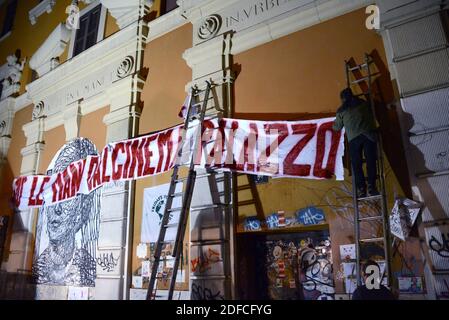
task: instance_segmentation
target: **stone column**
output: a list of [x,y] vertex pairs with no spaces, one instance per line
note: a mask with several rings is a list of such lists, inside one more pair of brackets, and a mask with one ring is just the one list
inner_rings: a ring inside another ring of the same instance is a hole
[[380,8],[381,30],[388,56],[391,74],[398,85],[401,97],[402,110],[400,115],[402,128],[408,157],[409,172],[415,198],[425,204],[420,225],[421,233],[424,243],[423,254],[427,263],[426,270],[426,282],[429,298],[437,298],[449,295],[449,291],[445,283],[449,283],[449,249],[447,240],[449,236],[449,202],[447,197],[449,168],[449,111],[448,107],[449,97],[449,25],[448,4],[441,0],[393,1],[379,0],[378,4]]
[[[207,175],[205,170],[197,170],[197,176],[190,212],[190,281],[191,300],[230,299],[234,298],[233,267],[233,214],[232,189],[232,173],[211,173]],[[211,94],[212,99],[208,104],[208,108],[215,106],[222,111],[214,114],[226,117],[231,116],[232,106],[232,91],[233,75],[231,70],[232,58],[230,54],[231,42],[231,34],[223,34],[209,41],[200,42],[196,31],[201,24],[201,20],[193,13],[191,20],[194,26],[194,46],[184,53],[184,58],[192,69],[193,81],[186,86],[187,91],[192,85],[196,85],[203,90],[209,80],[214,86]],[[202,264],[209,259],[209,268],[203,268]]]
[[[5,265],[8,272],[16,272],[22,270],[30,270],[34,252],[33,248],[34,232],[34,226],[37,210],[32,209],[21,211],[16,211],[14,217],[14,224],[11,242],[10,255],[8,261]],[[33,175],[38,173],[40,155],[44,147],[43,137],[45,120],[40,110],[41,105],[36,105],[34,108],[32,121],[22,126],[26,137],[26,146],[21,150],[22,160],[20,175]]]

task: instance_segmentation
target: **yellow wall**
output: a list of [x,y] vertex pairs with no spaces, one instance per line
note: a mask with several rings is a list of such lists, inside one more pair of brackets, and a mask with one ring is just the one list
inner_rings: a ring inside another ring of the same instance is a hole
[[50,130],[49,130],[44,133],[44,138],[45,146],[40,156],[39,173],[45,174],[49,165],[50,165],[51,161],[55,155],[59,150],[65,143],[65,136],[66,138],[65,130],[63,125],[62,125]]
[[348,14],[292,34],[234,56],[234,63],[241,66],[241,71],[237,79],[235,87],[235,111],[242,113],[248,112],[267,113],[295,113],[308,112],[315,113],[335,111],[339,105],[339,93],[346,85],[344,66],[344,60],[353,57],[361,63],[365,53],[369,53],[374,49],[378,49],[382,56],[385,56],[381,37],[373,31],[369,31],[365,27],[366,16],[363,9]]
[[89,114],[83,116],[80,123],[79,136],[82,137],[87,138],[93,142],[99,152],[101,152],[103,148],[106,144],[106,133],[107,129],[103,122],[104,116],[109,113],[109,107],[104,107]]
[[[145,50],[144,67],[149,68],[149,73],[142,94],[142,99],[145,103],[140,120],[140,126],[139,133],[143,134],[173,126],[182,122],[177,115],[186,95],[184,90],[185,84],[191,80],[191,70],[186,64],[182,57],[182,53],[188,48],[192,47],[192,28],[190,24],[182,27],[149,43]],[[140,241],[141,226],[143,205],[143,194],[144,188],[167,183],[170,181],[170,173],[164,174],[139,180],[136,181],[136,191],[134,221],[134,234],[132,270],[135,271],[141,266],[136,256],[136,247]]]
[[0,214],[10,214],[11,212],[9,205],[9,199],[11,198],[12,188],[12,183],[14,178],[20,175],[21,161],[22,157],[21,154],[21,150],[26,144],[26,139],[21,127],[31,119],[33,107],[29,106],[16,113],[13,123],[12,132],[12,137],[6,160],[6,162],[1,166],[0,171]]
[[[12,217],[13,213],[10,203],[10,200],[12,196],[12,185],[14,178],[20,175],[21,161],[22,157],[21,154],[21,150],[26,144],[26,139],[21,127],[31,119],[33,107],[29,106],[16,113],[13,123],[12,132],[12,137],[6,160],[0,167],[0,215],[6,215]],[[12,232],[12,219],[10,219],[9,223],[7,240],[6,241],[4,259],[7,259],[10,239],[10,236]]]
[[[239,72],[235,84],[235,117],[260,120],[296,120],[327,117],[334,114],[340,103],[339,93],[347,85],[343,62],[353,56],[360,64],[364,58],[364,54],[376,49],[385,62],[385,54],[381,37],[376,33],[365,28],[366,15],[362,9],[289,35],[234,56],[234,68]],[[337,272],[340,266],[339,245],[354,243],[353,234],[352,187],[351,178],[346,171],[346,181],[342,183],[331,180],[323,181],[296,179],[270,179],[270,183],[258,185],[257,189],[260,196],[265,217],[280,210],[286,211],[286,216],[294,216],[297,210],[311,206],[324,210],[332,239],[334,268]],[[387,161],[387,191],[390,211],[392,207],[395,195],[404,195],[403,191]],[[239,210],[239,232],[243,231],[243,221],[245,217],[257,215],[255,206],[241,206]],[[373,223],[363,226],[362,237],[378,233],[380,226]],[[252,199],[249,189],[238,193],[239,201]],[[343,287],[341,281],[337,281],[337,291],[342,293]],[[239,177],[239,185],[247,184],[246,177]],[[418,244],[413,242],[406,251],[413,251]],[[370,212],[369,208],[365,207],[363,212]],[[416,259],[421,260],[417,254]]]

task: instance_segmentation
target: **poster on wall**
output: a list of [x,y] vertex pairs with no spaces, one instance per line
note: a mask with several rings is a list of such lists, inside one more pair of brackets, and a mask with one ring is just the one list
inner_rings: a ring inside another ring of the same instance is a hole
[[[167,200],[170,184],[161,185],[144,189],[143,209],[141,235],[141,243],[148,243],[157,242],[161,224]],[[173,241],[176,239],[177,225],[167,228],[165,239],[167,241]],[[169,224],[173,224],[179,222],[179,210],[171,213],[169,221]],[[179,197],[174,198],[172,207],[177,208],[182,207],[182,198]],[[182,184],[177,184],[176,192],[182,192]]]
[[[35,252],[32,270],[34,278],[37,284],[66,285],[80,287],[95,287],[96,269],[96,250],[99,233],[101,188],[97,188],[88,194],[79,194],[67,201],[51,205],[43,204],[39,211],[36,233],[36,239]],[[98,154],[95,146],[89,139],[77,138],[65,144],[56,154],[47,169],[47,175],[63,172],[72,162],[94,155]],[[74,289],[74,297],[82,291]],[[70,192],[70,186],[66,189]]]

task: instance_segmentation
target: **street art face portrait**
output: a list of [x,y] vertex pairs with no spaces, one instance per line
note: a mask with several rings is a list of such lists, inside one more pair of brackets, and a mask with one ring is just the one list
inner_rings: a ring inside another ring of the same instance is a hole
[[[49,206],[44,206],[40,209],[37,229],[35,258],[33,266],[33,275],[37,284],[84,286],[94,286],[96,275],[96,249],[98,238],[100,214],[100,189],[96,189],[87,195],[78,194],[75,198]],[[83,138],[78,138],[66,144],[54,157],[47,174],[63,172],[71,162],[83,159],[90,155],[97,155],[98,153],[92,142]]]

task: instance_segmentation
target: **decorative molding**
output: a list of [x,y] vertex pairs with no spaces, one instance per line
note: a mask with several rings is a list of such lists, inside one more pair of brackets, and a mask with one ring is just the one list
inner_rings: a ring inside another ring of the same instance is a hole
[[[302,6],[279,15],[272,17],[267,17],[267,19],[254,25],[249,25],[243,30],[236,32],[233,36],[232,41],[231,54],[234,55],[298,31],[362,8],[371,2],[368,0],[357,0],[343,3],[337,0],[329,0],[325,2],[313,1],[313,5]],[[206,63],[211,59],[210,51],[214,52],[222,46],[222,40],[217,36],[214,38],[200,43],[184,52],[183,57],[191,68],[196,65]],[[199,20],[202,17],[195,10],[200,10],[197,8],[190,13]],[[212,1],[209,3],[218,5],[221,9],[224,4]],[[194,27],[200,23],[199,21],[192,21]],[[208,5],[208,12],[212,9],[211,5]],[[295,2],[302,2],[298,0]]]
[[22,75],[23,68],[26,60],[24,59],[19,63],[17,56],[13,55],[8,55],[7,58],[7,62],[0,67],[0,81],[2,81],[3,88],[2,89],[0,100],[2,100],[20,91],[20,82]]
[[21,95],[15,98],[14,114],[15,113],[19,111],[32,104],[32,102],[29,97],[28,92],[26,92]]
[[2,137],[6,135],[7,124],[5,120],[4,120],[0,122],[0,137]]
[[116,20],[116,22],[120,29],[121,29],[134,22],[137,21],[141,13],[139,9],[142,2],[145,7],[144,11],[149,11],[153,4],[155,0],[125,0],[127,1],[119,0],[100,0],[102,4],[108,9],[111,14]]
[[179,7],[153,20],[148,23],[149,31],[149,35],[147,41],[147,43],[156,39],[180,27],[189,22],[181,13],[181,9]]
[[204,20],[199,27],[197,31],[197,37],[201,39],[202,40],[208,40],[216,36],[219,31],[220,31],[222,24],[222,19],[220,15],[216,14],[212,14],[204,19]]
[[117,77],[121,79],[124,78],[130,74],[134,65],[134,58],[131,56],[127,56],[120,64],[118,68],[117,69]]
[[59,57],[64,51],[69,40],[71,35],[71,31],[66,28],[65,24],[60,23],[52,32],[49,36],[34,54],[31,58],[29,62],[30,68],[36,71],[40,77],[44,75],[54,69],[59,65]]
[[91,47],[58,67],[42,77],[27,85],[27,91],[31,100],[36,104],[42,101],[45,103],[45,110],[47,117],[60,112],[68,105],[80,99],[84,99],[83,104],[87,104],[90,99],[94,99],[102,107],[108,105],[110,102],[107,95],[102,94],[114,81],[118,80],[117,71],[119,67],[127,57],[134,57],[136,54],[136,36],[137,24],[133,24]]
[[44,116],[44,113],[45,105],[43,101],[41,101],[35,105],[33,109],[32,117],[32,121],[36,119],[40,118]]
[[34,25],[36,22],[37,18],[46,12],[51,13],[54,6],[56,4],[56,0],[43,0],[37,5],[29,11],[29,19],[31,24]]
[[12,131],[13,121],[14,117],[15,99],[10,97],[5,99],[0,102],[0,121],[1,125],[0,136],[10,136]]
[[81,100],[80,100],[67,107],[64,111],[63,117],[64,121],[64,127],[66,134],[66,141],[69,141],[79,136],[79,132],[81,117]]

